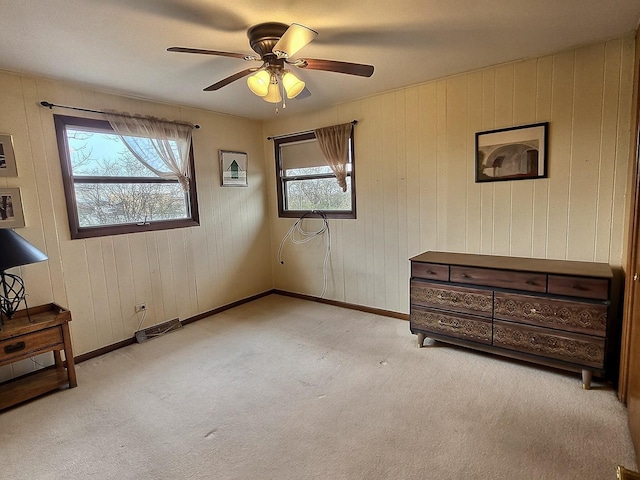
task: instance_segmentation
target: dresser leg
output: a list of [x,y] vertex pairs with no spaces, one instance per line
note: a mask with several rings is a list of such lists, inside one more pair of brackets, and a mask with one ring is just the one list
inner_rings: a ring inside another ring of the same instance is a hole
[[418,339],[418,348],[422,348],[424,344],[424,341],[426,337],[426,335],[422,333],[418,333],[417,335]]
[[590,389],[591,382],[592,378],[592,371],[584,369],[582,371],[582,377],[583,389],[588,390]]

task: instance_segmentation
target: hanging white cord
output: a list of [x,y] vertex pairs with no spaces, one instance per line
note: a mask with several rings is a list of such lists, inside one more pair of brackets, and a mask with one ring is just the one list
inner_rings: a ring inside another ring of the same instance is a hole
[[323,288],[321,298],[324,298],[327,290],[328,268],[328,264],[330,255],[331,243],[331,238],[328,221],[324,213],[314,211],[310,213],[322,216],[323,225],[318,231],[305,231],[302,227],[303,220],[310,214],[306,214],[301,217],[292,225],[287,233],[282,240],[278,252],[278,260],[280,264],[284,264],[282,257],[282,253],[286,240],[290,239],[293,244],[302,244],[323,235],[326,231],[327,235],[326,250],[323,265]]

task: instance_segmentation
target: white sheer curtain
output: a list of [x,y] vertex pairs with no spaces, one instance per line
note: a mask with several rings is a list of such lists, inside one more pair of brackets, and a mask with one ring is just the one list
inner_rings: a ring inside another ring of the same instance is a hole
[[141,117],[124,115],[112,112],[107,112],[106,117],[114,130],[133,155],[144,165],[155,174],[163,178],[177,179],[185,191],[189,190],[190,176],[189,148],[190,149],[193,125],[182,123],[176,123],[152,117]]
[[345,123],[347,124],[335,125],[314,130],[319,145],[328,164],[336,176],[338,184],[345,193],[347,189],[346,179],[349,145],[349,139],[351,135],[352,123]]

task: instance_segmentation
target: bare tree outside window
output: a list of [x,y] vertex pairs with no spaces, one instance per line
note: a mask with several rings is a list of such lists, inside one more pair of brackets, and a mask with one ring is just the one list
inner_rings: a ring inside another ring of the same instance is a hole
[[[350,210],[351,204],[350,177],[347,177],[347,191],[343,193],[342,189],[336,181],[334,177],[323,178],[300,180],[293,180],[286,183],[287,193],[287,205],[289,209],[296,210],[339,211]],[[312,168],[291,169],[286,172],[287,176],[291,176],[326,175],[328,167],[310,167]]]

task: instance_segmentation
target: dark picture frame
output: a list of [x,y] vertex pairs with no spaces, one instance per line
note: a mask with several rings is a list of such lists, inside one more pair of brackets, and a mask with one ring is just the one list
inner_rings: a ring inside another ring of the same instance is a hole
[[547,178],[548,122],[539,123],[479,132],[475,136],[475,183],[499,181]]
[[220,164],[221,186],[229,186],[244,187],[248,186],[248,158],[247,153],[243,152],[230,151],[226,150],[219,150]]
[[13,146],[12,137],[11,135],[4,134],[0,134],[0,177],[14,177],[18,175]]

